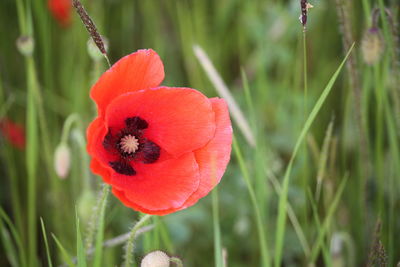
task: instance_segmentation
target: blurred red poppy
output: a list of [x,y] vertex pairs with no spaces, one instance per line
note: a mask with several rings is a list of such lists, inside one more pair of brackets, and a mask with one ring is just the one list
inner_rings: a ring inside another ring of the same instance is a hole
[[87,132],[88,152],[92,157],[91,168],[94,173],[101,175],[104,181],[112,186],[112,192],[127,206],[145,213],[163,215],[187,208],[209,193],[212,188],[218,184],[225,170],[230,158],[232,138],[232,129],[227,106],[223,99],[215,98],[209,99],[198,91],[188,88],[158,87],[164,78],[164,68],[159,56],[152,50],[140,50],[119,60],[116,64],[103,74],[91,90],[91,97],[97,104],[99,116],[89,125]]
[[12,121],[6,118],[2,118],[1,120],[0,118],[0,131],[3,136],[7,140],[15,147],[21,150],[25,148],[25,142],[26,144],[25,135],[25,131],[23,126]]
[[71,21],[71,14],[72,4],[71,0],[49,0],[48,2],[48,6],[54,18],[58,21],[60,25],[65,27],[69,25]]

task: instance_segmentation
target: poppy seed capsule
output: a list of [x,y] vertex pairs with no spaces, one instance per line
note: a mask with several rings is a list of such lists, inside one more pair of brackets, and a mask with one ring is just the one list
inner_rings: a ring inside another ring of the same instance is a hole
[[31,56],[34,50],[34,45],[35,45],[33,37],[27,35],[23,35],[18,38],[16,42],[16,47],[17,45],[18,50],[21,54],[25,56]]
[[57,147],[55,151],[54,160],[54,166],[56,174],[61,178],[64,179],[66,178],[69,172],[70,168],[70,150],[67,144],[63,143],[62,143],[57,146]]
[[125,153],[129,153],[130,154],[136,152],[139,146],[139,142],[137,138],[133,135],[128,134],[122,138],[121,139],[119,144],[121,148]]
[[169,267],[170,265],[170,258],[165,252],[157,250],[149,253],[142,259],[140,267]]
[[371,65],[372,65],[379,61],[381,57],[384,50],[384,42],[381,34],[379,29],[375,27],[371,27],[365,32],[363,37],[362,40],[361,47],[363,58],[366,64]]

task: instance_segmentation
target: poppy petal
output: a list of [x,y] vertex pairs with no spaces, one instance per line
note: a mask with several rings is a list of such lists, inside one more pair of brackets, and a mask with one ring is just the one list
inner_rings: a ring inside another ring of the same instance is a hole
[[164,78],[164,69],[162,61],[156,52],[150,49],[143,49],[122,58],[103,74],[92,88],[90,93],[91,97],[97,104],[99,111],[99,116],[103,116],[108,105],[114,98],[122,94],[139,90],[156,87],[160,85]]
[[193,153],[188,153],[176,159],[171,159],[151,164],[136,163],[132,165],[137,175],[131,176],[122,175],[115,172],[112,173],[110,184],[119,191],[123,191],[127,199],[133,203],[140,203],[140,206],[148,210],[159,210],[174,209],[181,208],[190,195],[198,189],[200,176],[198,166]]
[[105,149],[103,145],[103,141],[107,133],[107,131],[104,125],[104,121],[98,116],[88,127],[87,132],[87,150],[89,154],[101,164],[103,168],[111,170],[113,169],[109,166],[109,162],[113,162],[118,160],[118,155],[110,153]]
[[145,137],[155,143],[175,157],[178,157],[185,153],[187,153],[205,146],[215,134],[215,115],[210,100],[198,91],[188,88],[178,88],[161,87],[157,88],[144,90],[122,95],[116,98],[109,106],[106,113],[106,121],[107,127],[123,128],[126,118],[137,116],[148,122],[148,127],[145,132]]
[[86,132],[87,138],[87,149],[89,153],[89,154],[93,155],[94,145],[94,144],[96,140],[93,136],[97,136],[99,131],[103,128],[105,132],[105,129],[103,125],[104,123],[102,119],[98,117],[92,121],[89,125]]
[[112,190],[112,192],[122,203],[128,207],[133,209],[147,214],[158,215],[160,216],[175,212],[176,211],[180,210],[182,208],[174,209],[154,210],[152,210],[146,209],[141,206],[136,204],[131,201],[126,197],[124,192],[113,187]]
[[197,202],[197,200],[208,194],[220,181],[224,173],[230,158],[232,139],[232,129],[227,104],[223,99],[215,98],[210,99],[215,114],[216,124],[216,130],[214,138],[204,147],[194,152],[196,160],[199,166],[200,174],[200,182],[198,190],[185,202],[185,207],[191,206]]

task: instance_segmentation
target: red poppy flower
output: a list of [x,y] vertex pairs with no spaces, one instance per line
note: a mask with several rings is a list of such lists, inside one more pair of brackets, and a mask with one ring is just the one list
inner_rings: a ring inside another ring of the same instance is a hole
[[48,6],[54,18],[58,21],[60,25],[65,27],[69,25],[71,21],[71,14],[72,4],[71,0],[49,0],[48,2]]
[[92,157],[91,168],[94,173],[101,175],[104,181],[112,186],[112,192],[127,206],[145,213],[163,215],[183,209],[192,205],[207,194],[220,180],[226,168],[230,157],[232,137],[232,129],[227,106],[223,99],[215,98],[209,99],[198,91],[188,88],[158,87],[164,78],[164,68],[159,56],[152,50],[140,50],[119,60],[116,64],[103,74],[91,90],[91,97],[97,104],[99,116],[89,125],[87,132],[89,153]]
[[25,132],[24,127],[6,118],[4,118],[0,120],[0,131],[5,138],[6,139],[15,147],[19,149],[24,149],[25,147],[26,140],[25,139]]

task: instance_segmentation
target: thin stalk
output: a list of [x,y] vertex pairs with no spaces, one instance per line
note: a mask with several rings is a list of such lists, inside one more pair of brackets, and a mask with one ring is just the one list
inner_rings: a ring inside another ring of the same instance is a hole
[[385,155],[383,148],[383,143],[384,139],[383,132],[384,123],[383,112],[384,112],[383,101],[384,88],[381,86],[378,66],[375,66],[374,69],[375,97],[376,101],[375,126],[376,133],[375,150],[374,154],[376,158],[375,166],[376,166],[378,190],[377,195],[377,206],[376,206],[378,213],[382,214],[384,207],[383,198],[384,182],[383,162]]
[[215,188],[212,193],[212,206],[213,218],[214,238],[214,254],[215,266],[217,267],[221,267],[223,266],[222,261],[222,254],[221,235],[221,231],[219,223],[219,215],[218,206],[219,208],[218,193],[217,188]]
[[281,266],[282,257],[285,232],[286,224],[286,220],[288,199],[288,195],[290,179],[292,167],[298,151],[304,140],[310,128],[331,90],[340,72],[347,60],[354,46],[354,43],[350,48],[348,52],[343,60],[333,75],[324,89],[321,95],[314,106],[309,115],[296,142],[291,158],[285,171],[284,178],[282,186],[282,193],[279,198],[278,209],[278,214],[276,224],[277,229],[276,229],[275,252],[275,267]]
[[89,158],[86,149],[86,141],[84,136],[81,130],[76,129],[72,132],[72,136],[75,140],[77,143],[82,158],[81,163],[81,168],[83,173],[82,182],[82,192],[91,192],[90,181],[90,175],[88,165],[89,167]]
[[25,15],[26,14],[24,5],[22,0],[16,0],[17,13],[18,17],[20,32],[23,35],[27,34],[27,26],[26,22]]
[[125,251],[125,261],[123,266],[128,267],[130,267],[131,266],[133,262],[134,248],[134,244],[136,233],[148,219],[150,219],[152,215],[148,215],[148,214],[144,216],[133,226],[133,227],[130,233],[129,239],[128,240],[126,244]]
[[79,123],[80,121],[79,116],[76,114],[70,114],[65,121],[63,126],[61,139],[61,143],[66,143],[68,142],[68,138],[70,134],[73,123]]
[[258,230],[259,243],[261,252],[262,266],[266,267],[270,265],[270,257],[269,252],[267,247],[266,234],[264,228],[264,222],[263,222],[260,210],[254,189],[251,183],[250,176],[241,151],[235,137],[233,143],[233,148],[235,152],[241,170],[243,175],[243,179],[244,179],[248,189],[252,205],[254,210],[256,222],[257,232]]
[[36,197],[37,176],[38,150],[38,137],[37,116],[36,103],[34,95],[37,86],[34,68],[33,57],[26,57],[27,85],[28,90],[27,95],[27,112],[26,116],[27,120],[26,124],[27,134],[26,159],[27,175],[28,175],[27,184],[27,213],[28,221],[27,219],[28,231],[28,262],[34,266],[36,265],[37,237],[37,225],[36,216],[37,210],[36,203],[37,195]]
[[170,260],[170,262],[174,263],[176,266],[177,267],[183,267],[183,263],[181,259],[177,257],[171,257]]
[[104,226],[105,214],[106,206],[110,189],[110,185],[103,185],[103,188],[101,197],[98,209],[100,209],[96,213],[97,222],[96,227],[97,232],[95,245],[94,260],[93,267],[97,267],[101,266],[102,254],[103,250],[102,249],[102,245],[104,237]]
[[307,62],[307,49],[306,32],[306,28],[303,28],[303,78],[304,82],[303,87],[304,85],[304,114],[308,113],[307,112],[307,100],[308,88]]

